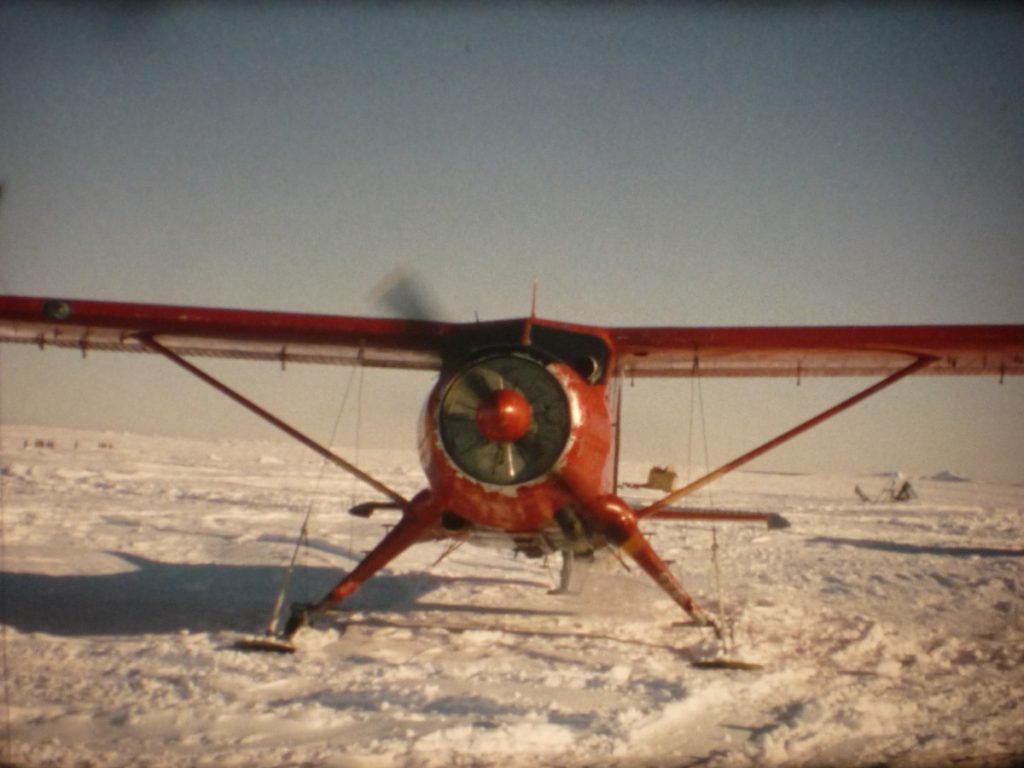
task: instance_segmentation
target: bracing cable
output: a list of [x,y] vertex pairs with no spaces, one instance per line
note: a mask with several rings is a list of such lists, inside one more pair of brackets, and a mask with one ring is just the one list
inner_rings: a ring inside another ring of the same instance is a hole
[[[282,578],[282,582],[274,602],[266,630],[266,635],[273,635],[279,622],[285,598],[301,552],[308,543],[310,524],[317,494],[322,485],[329,462],[323,458],[314,485],[314,492],[308,500],[299,533],[287,568]],[[351,391],[357,368],[362,369],[362,365],[356,365],[350,373],[334,420],[328,445],[334,446]]]
[[[701,377],[695,375],[691,380],[690,407],[690,425],[688,451],[688,482],[692,464],[692,457],[694,437],[694,419],[695,411],[699,411],[705,469],[711,466],[705,405],[701,381]],[[722,584],[719,553],[720,549],[717,533],[717,525],[711,524],[711,557],[718,614],[725,626],[727,647],[731,649],[735,646],[734,627],[732,621],[726,620],[724,611],[725,607],[724,595]],[[711,490],[707,487],[708,506],[713,508],[714,504]]]

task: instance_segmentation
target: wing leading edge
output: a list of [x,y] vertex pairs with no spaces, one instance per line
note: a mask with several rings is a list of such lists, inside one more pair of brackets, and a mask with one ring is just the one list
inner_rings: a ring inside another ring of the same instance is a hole
[[[149,352],[141,338],[151,338],[182,356],[219,357],[293,363],[333,364],[428,370],[439,369],[450,339],[466,329],[487,327],[488,323],[461,324],[357,317],[9,296],[0,298],[0,341],[94,351]],[[596,328],[535,319],[535,323],[592,334],[608,340],[616,353],[618,371],[629,377],[776,377],[885,375],[901,369],[916,358],[934,358],[923,374],[1024,375],[1024,325],[964,325],[698,328],[662,327]]]
[[140,339],[148,336],[179,355],[273,361],[280,363],[359,364],[381,367],[429,370],[438,368],[448,324],[372,318],[75,300],[62,300],[31,297],[0,297],[0,341],[79,349],[84,351],[152,352]]

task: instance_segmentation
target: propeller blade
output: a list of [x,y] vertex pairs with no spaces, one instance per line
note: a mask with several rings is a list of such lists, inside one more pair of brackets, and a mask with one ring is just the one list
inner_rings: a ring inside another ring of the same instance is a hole
[[466,384],[476,397],[478,405],[492,395],[501,388],[500,377],[498,382],[492,382],[487,374],[488,372],[485,368],[478,366],[466,374],[464,378]]
[[481,404],[494,393],[495,389],[481,370],[477,368],[469,371],[455,382],[449,395],[446,399],[447,411],[452,412],[457,408],[466,412],[474,417]]
[[401,319],[412,320],[441,321],[445,318],[439,303],[427,290],[425,282],[418,277],[414,270],[407,268],[399,268],[384,277],[374,288],[371,293],[374,300]]

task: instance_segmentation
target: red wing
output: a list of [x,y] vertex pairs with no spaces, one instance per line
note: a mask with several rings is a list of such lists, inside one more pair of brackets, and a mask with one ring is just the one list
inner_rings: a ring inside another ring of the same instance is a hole
[[618,352],[620,369],[628,376],[653,377],[717,376],[728,377],[771,377],[886,375],[902,368],[918,357],[933,357],[936,361],[921,371],[926,374],[959,374],[1024,375],[1024,325],[920,326],[677,328],[613,328],[608,331]]
[[[147,351],[138,338],[149,335],[179,354],[322,364],[354,364],[430,370],[438,368],[448,335],[463,326],[457,324],[338,316],[19,297],[0,297],[0,341],[77,348],[84,350]],[[937,358],[925,373],[1024,375],[1024,326],[992,325],[950,326],[786,327],[718,328],[622,328],[604,329],[570,326],[576,331],[596,333],[609,340],[617,351],[619,369],[629,376],[651,377],[710,376],[815,376],[886,375],[923,356]]]
[[54,300],[26,297],[0,297],[0,341],[82,349],[139,352],[150,351],[139,342],[141,336],[151,337],[179,354],[231,358],[329,364],[362,364],[393,368],[436,369],[440,364],[440,353],[448,325],[441,323],[352,317],[70,300]]

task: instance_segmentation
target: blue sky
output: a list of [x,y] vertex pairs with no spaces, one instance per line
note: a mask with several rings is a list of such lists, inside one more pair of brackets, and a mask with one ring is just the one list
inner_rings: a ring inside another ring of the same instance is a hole
[[[516,316],[528,312],[532,279],[540,280],[539,312],[548,317],[598,324],[683,325],[1024,322],[1024,15],[995,4],[724,4],[368,3],[80,4],[6,2],[0,8],[0,286],[3,292],[353,314],[382,314],[371,288],[395,267],[415,267],[452,320]],[[761,464],[792,469],[946,469],[1024,481],[1024,387],[1018,382],[938,380],[906,383]],[[264,435],[250,420],[153,361],[96,359],[5,348],[2,403],[5,419],[193,434]],[[707,382],[703,386],[714,464],[867,382]],[[288,373],[228,367],[228,374],[319,436],[333,420],[348,371]],[[626,437],[636,456],[680,464],[691,395],[689,383],[638,385]],[[407,442],[429,378],[369,372],[367,422],[380,424],[366,440]],[[187,391],[188,409],[173,401]]]

